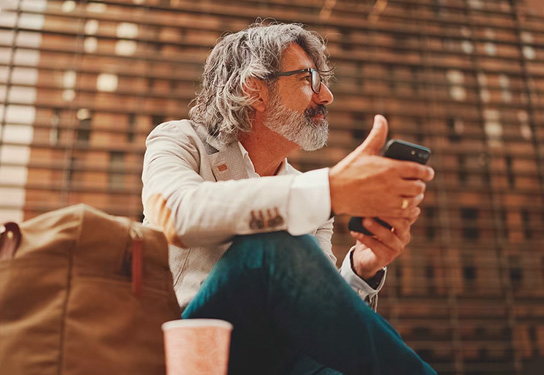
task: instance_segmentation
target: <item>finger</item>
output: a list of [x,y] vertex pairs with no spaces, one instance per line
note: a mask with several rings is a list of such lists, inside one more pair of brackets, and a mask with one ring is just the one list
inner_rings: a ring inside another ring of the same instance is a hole
[[418,213],[416,209],[420,205],[424,198],[423,194],[413,197],[406,197],[402,196],[397,198],[394,198],[389,201],[387,206],[391,208],[392,212],[385,215],[377,215],[380,216],[386,216],[397,217],[408,218]]
[[403,218],[383,217],[379,217],[378,219],[382,220],[390,225],[391,227],[396,228],[397,232],[397,234],[399,229],[408,228],[411,226],[410,222],[408,218]]
[[386,266],[398,256],[403,252],[401,251],[399,252],[395,251],[384,244],[377,239],[370,236],[364,236],[360,242],[364,245],[368,247],[375,255],[379,262],[381,267]]
[[414,197],[424,193],[426,190],[426,183],[420,180],[408,180],[402,179],[395,184],[395,190],[401,193],[405,197]]
[[[406,209],[402,209],[402,200],[399,200],[398,206],[393,208],[385,215],[383,216],[387,216],[399,218],[409,218],[415,215],[418,215],[419,209],[418,207],[410,207],[410,205],[408,205]],[[397,202],[397,199],[393,201]],[[381,216],[380,214],[377,215]]]
[[421,209],[420,207],[416,207],[416,213],[415,213],[411,216],[406,218],[410,221],[409,222],[410,226],[414,224],[417,220],[419,217],[421,213]]
[[396,217],[380,217],[380,219],[388,223],[390,223],[391,226],[395,227],[396,220],[401,221],[407,221],[410,226],[418,219],[421,213],[421,208],[415,206],[415,210],[411,216],[407,217],[400,218]]
[[357,154],[373,155],[377,155],[380,150],[383,146],[386,140],[388,131],[388,125],[386,119],[381,115],[375,115],[373,126],[369,134],[363,143],[356,150]]
[[400,176],[405,179],[419,179],[425,181],[431,181],[434,177],[435,174],[434,169],[428,166],[419,164],[415,162],[409,161],[397,161],[400,165]]
[[350,233],[351,237],[360,242],[361,242],[363,238],[365,235],[363,233],[352,231],[350,231]]
[[410,232],[411,224],[408,219],[398,218],[379,218],[386,222],[393,228],[392,230],[397,237],[401,240],[403,246],[407,245],[411,241],[411,236]]
[[387,203],[384,203],[389,210],[380,212],[375,216],[382,216],[404,218],[409,218],[419,213],[418,206],[422,201],[425,195],[420,195],[415,197],[399,197],[390,199]]
[[381,225],[373,219],[369,218],[365,218],[363,221],[363,226],[373,233],[375,238],[385,245],[394,250],[398,251],[404,247],[404,243],[396,231],[392,229],[388,229]]
[[[401,197],[399,200],[400,208],[402,209],[411,208],[415,208],[419,206],[422,202],[424,198],[424,194],[420,194],[414,197]],[[403,216],[406,217],[408,216]]]

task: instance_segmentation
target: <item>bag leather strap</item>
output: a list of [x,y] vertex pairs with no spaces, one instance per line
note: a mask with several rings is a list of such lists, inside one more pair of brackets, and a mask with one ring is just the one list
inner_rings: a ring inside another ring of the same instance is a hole
[[21,241],[21,234],[20,229],[17,223],[11,222],[0,225],[0,260],[11,259],[13,258]]
[[132,249],[132,291],[135,296],[140,297],[142,293],[142,261],[143,253],[142,255],[143,245],[143,240],[139,238],[133,240]]
[[143,259],[143,236],[139,229],[133,224],[130,230],[130,235],[132,240],[131,259],[132,257],[131,267],[132,289],[133,294],[137,297],[141,297],[142,293],[142,279],[143,267],[142,263]]

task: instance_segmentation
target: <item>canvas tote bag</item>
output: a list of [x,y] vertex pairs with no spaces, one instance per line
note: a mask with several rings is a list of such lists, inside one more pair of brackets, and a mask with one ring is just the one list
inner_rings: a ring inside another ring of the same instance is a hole
[[77,205],[44,214],[19,225],[12,223],[5,224],[0,239],[0,375],[110,375],[139,374],[152,375],[165,373],[164,348],[161,324],[169,320],[180,318],[180,310],[173,290],[172,277],[168,267],[167,242],[162,233],[125,218],[111,216],[85,205]]

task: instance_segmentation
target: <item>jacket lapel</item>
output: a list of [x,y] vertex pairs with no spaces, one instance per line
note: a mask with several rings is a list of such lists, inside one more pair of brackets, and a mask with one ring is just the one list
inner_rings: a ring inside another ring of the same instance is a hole
[[210,164],[216,181],[237,180],[248,178],[247,172],[241,151],[238,142],[233,142],[228,145],[224,145],[220,143],[215,139],[209,135],[204,127],[194,123],[192,125],[205,147],[208,156],[210,160]]
[[245,179],[249,177],[246,169],[241,151],[237,142],[233,142],[214,154],[209,155],[213,173],[217,181],[236,180]]

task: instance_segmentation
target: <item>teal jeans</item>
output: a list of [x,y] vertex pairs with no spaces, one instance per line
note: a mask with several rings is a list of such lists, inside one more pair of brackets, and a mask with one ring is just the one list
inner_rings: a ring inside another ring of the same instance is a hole
[[285,232],[271,233],[236,237],[232,245],[212,270],[195,297],[183,312],[183,318],[214,318],[226,320],[233,324],[229,370],[229,375],[249,375],[282,374],[300,375],[315,374],[431,375],[437,373],[405,344],[397,332],[378,314],[373,311],[347,284],[321,250],[315,238],[309,235],[294,237]]

